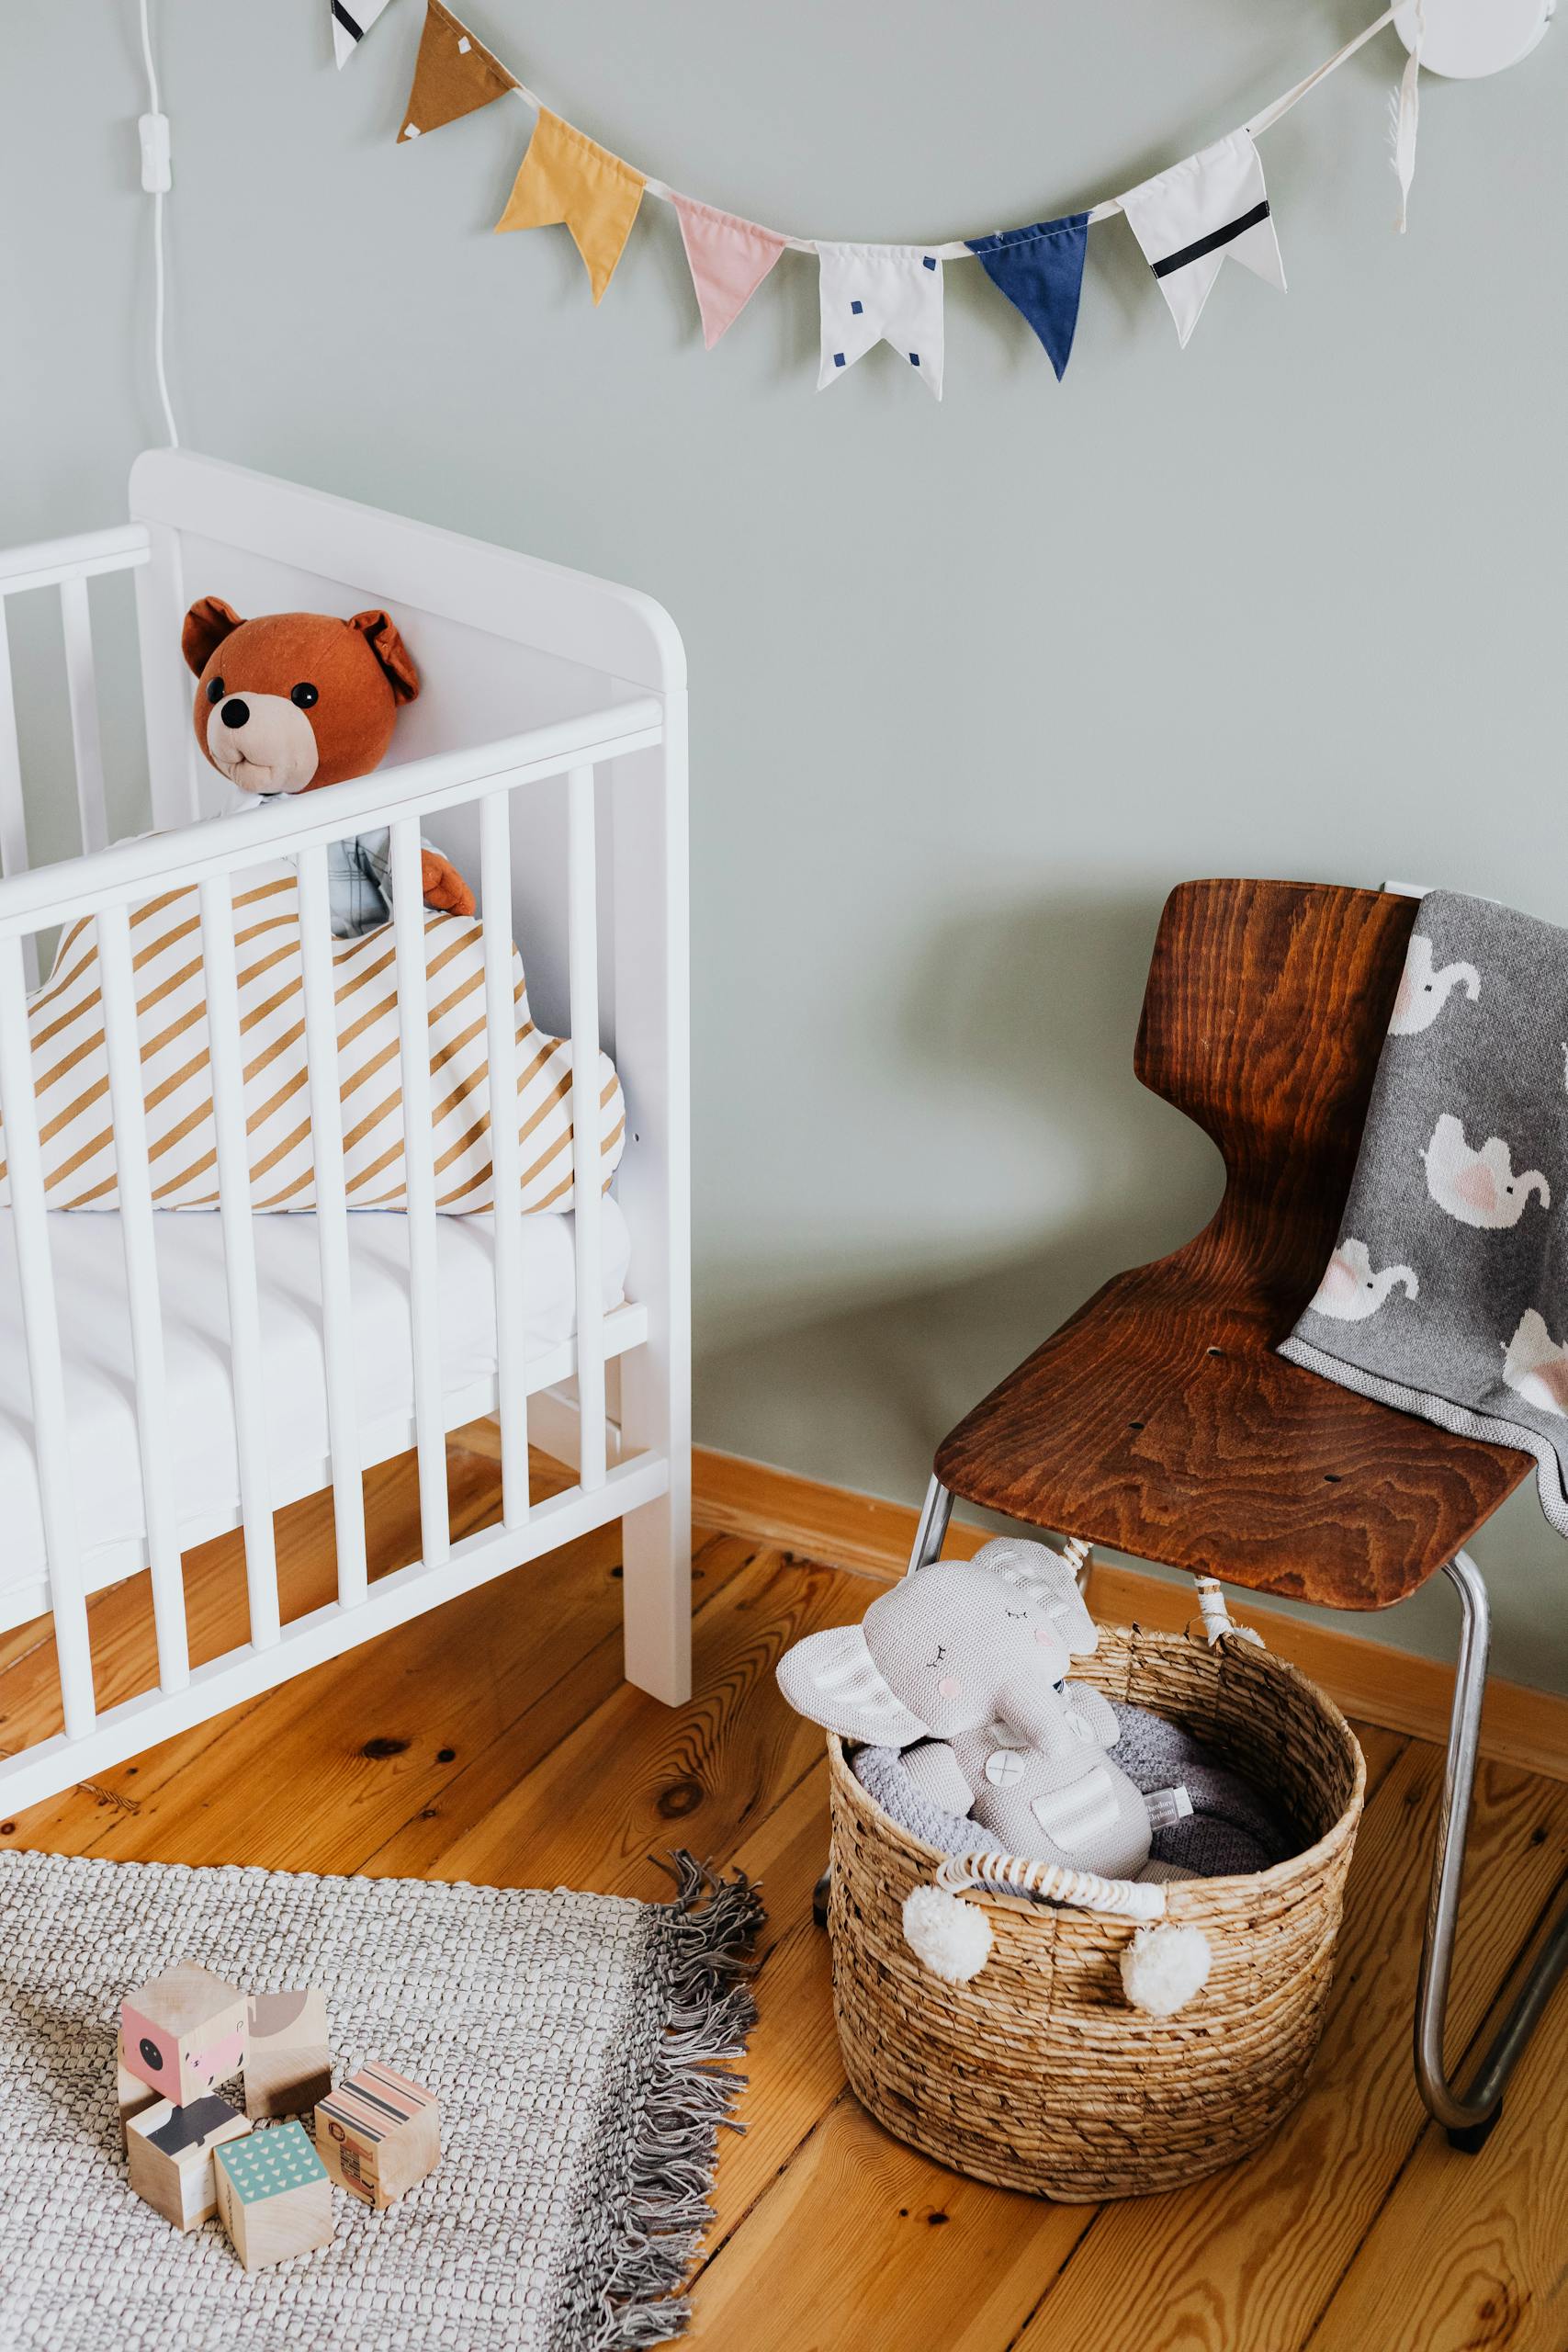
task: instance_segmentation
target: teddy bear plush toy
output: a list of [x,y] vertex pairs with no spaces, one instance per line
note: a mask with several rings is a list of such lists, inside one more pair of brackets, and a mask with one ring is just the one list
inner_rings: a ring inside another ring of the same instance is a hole
[[[418,697],[419,675],[394,624],[383,610],[365,610],[346,621],[325,614],[285,613],[243,619],[221,598],[206,595],[189,607],[182,632],[183,657],[198,680],[194,707],[195,732],[203,755],[231,785],[261,797],[302,793],[367,774],[377,766],[389,748],[399,707]],[[333,844],[328,855],[333,933],[350,937],[375,929],[390,918],[389,840],[384,829]],[[470,916],[476,905],[468,883],[440,852],[423,846],[423,901],[432,909]]]

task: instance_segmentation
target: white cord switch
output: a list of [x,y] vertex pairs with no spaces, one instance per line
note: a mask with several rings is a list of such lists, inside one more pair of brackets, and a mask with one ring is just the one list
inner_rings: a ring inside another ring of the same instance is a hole
[[166,115],[153,111],[139,118],[141,164],[141,184],[145,192],[165,193],[172,187],[170,123]]

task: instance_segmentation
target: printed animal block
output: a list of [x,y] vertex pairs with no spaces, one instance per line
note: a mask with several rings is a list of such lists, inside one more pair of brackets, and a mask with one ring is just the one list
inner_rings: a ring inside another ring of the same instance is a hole
[[317,1988],[299,1991],[255,1995],[250,1998],[244,2072],[245,2113],[254,2120],[309,2113],[330,2090],[332,2069],[324,1995]]
[[158,2093],[139,2075],[132,2074],[125,2063],[123,2035],[117,2041],[116,2091],[118,2114],[123,2141],[130,2118],[155,2102]]
[[182,2107],[160,2098],[130,2118],[126,2129],[130,2188],[182,2232],[195,2229],[218,2211],[213,2153],[216,2147],[249,2134],[252,2127],[246,2118],[216,2094],[207,2093]]
[[183,1963],[131,1994],[122,2005],[121,2024],[124,2064],[164,2098],[183,2106],[238,2072],[243,2061],[247,2009],[244,1996],[233,1986],[196,1963]]
[[272,2266],[330,2243],[333,2233],[331,2182],[301,2124],[289,2120],[255,2132],[240,2143],[218,2149],[214,2159],[219,2216],[246,2271]]
[[348,2192],[381,2210],[423,2180],[440,2158],[439,2102],[433,2094],[377,2062],[367,2062],[319,2103],[316,2111],[316,2145],[333,2180]]

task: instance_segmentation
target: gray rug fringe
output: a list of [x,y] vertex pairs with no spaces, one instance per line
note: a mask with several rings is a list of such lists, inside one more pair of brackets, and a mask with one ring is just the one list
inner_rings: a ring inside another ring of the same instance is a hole
[[752,1950],[766,1916],[758,1888],[740,1871],[723,1878],[682,1849],[670,1857],[678,1891],[665,1917],[671,1943],[666,2029],[653,2082],[638,2120],[625,2222],[600,2301],[603,2315],[592,2352],[643,2352],[685,2331],[692,2307],[682,2290],[713,2213],[709,2203],[720,2127],[740,2130],[730,2110],[747,2078],[732,2072],[707,2071],[716,2063],[742,2056],[758,2011],[749,1985]]

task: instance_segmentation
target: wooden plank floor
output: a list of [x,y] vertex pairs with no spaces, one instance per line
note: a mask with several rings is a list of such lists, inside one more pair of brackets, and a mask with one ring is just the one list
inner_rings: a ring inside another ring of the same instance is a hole
[[[130,1858],[581,1886],[656,1898],[668,1889],[657,1858],[676,1843],[758,1875],[770,1906],[743,2136],[727,2135],[691,2342],[763,2352],[1561,2352],[1568,2343],[1568,2142],[1559,2101],[1568,2054],[1568,1996],[1557,2002],[1484,2152],[1462,2158],[1426,2122],[1411,2079],[1409,2023],[1441,1759],[1427,1744],[1363,1727],[1371,1784],[1325,2043],[1306,2098],[1292,2121],[1250,2164],[1179,2194],[1101,2209],[1058,2207],[966,2182],[908,2151],[870,2123],[845,2088],[830,2018],[827,1940],[811,1926],[810,1892],[825,1849],[826,1787],[819,1736],[784,1708],[773,1678],[778,1655],[806,1631],[857,1619],[872,1594],[864,1577],[742,1537],[697,1530],[694,1701],[671,1713],[621,1682],[617,1530],[588,1539],[0,1826],[5,1844]],[[1456,2040],[1478,2038],[1507,1971],[1568,1871],[1568,1786],[1495,1763],[1483,1768],[1455,2003]],[[14,1747],[54,1725],[51,1647],[34,1627],[0,1639],[0,1747]],[[93,1604],[95,1654],[105,1697],[123,1696],[152,1679],[146,1591],[139,1579]],[[198,1657],[243,1635],[237,1539],[190,1555],[186,1583]],[[317,1605],[333,1586],[331,1516],[324,1497],[279,1514],[285,1615]],[[372,1555],[378,1573],[416,1555],[419,1526],[412,1462],[367,1480]],[[455,1532],[484,1525],[499,1510],[494,1464],[455,1448],[448,1458]]]

